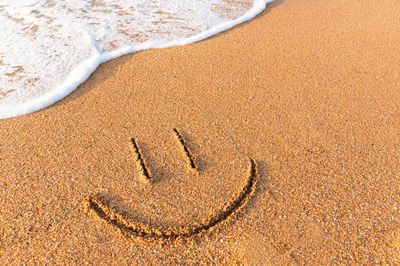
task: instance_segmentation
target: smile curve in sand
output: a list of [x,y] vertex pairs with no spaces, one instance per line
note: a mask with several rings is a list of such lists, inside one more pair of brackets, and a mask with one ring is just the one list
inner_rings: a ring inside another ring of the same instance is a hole
[[[247,175],[238,189],[231,198],[220,208],[215,211],[210,213],[207,219],[202,223],[191,224],[175,227],[165,227],[161,226],[133,220],[124,213],[117,210],[115,208],[109,207],[107,201],[102,197],[98,195],[91,195],[84,199],[84,211],[98,220],[106,223],[119,230],[121,234],[129,239],[144,241],[166,241],[171,240],[186,239],[212,231],[217,225],[227,221],[240,211],[242,210],[249,200],[254,194],[257,181],[257,165],[254,159],[250,159],[249,170]],[[133,150],[137,157],[137,165],[142,174],[143,181],[152,184],[153,180],[135,139],[132,138]],[[188,160],[187,159],[188,168],[193,171],[197,171],[197,167],[192,158],[190,151],[187,147],[179,130],[175,129],[173,130],[181,147]]]

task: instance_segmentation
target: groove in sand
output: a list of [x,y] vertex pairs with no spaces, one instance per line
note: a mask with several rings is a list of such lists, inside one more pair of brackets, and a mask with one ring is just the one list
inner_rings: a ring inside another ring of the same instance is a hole
[[197,165],[196,165],[190,150],[187,146],[183,137],[183,136],[180,131],[176,128],[173,129],[173,130],[177,138],[179,145],[182,149],[183,153],[184,153],[187,159],[188,167],[191,170],[196,171],[198,170]]
[[131,220],[126,214],[120,213],[115,209],[108,206],[105,200],[98,196],[92,195],[85,199],[84,204],[84,208],[85,212],[93,216],[97,219],[110,225],[118,229],[122,235],[130,239],[149,241],[165,241],[169,240],[186,239],[211,231],[219,224],[228,220],[240,211],[254,194],[257,181],[257,166],[254,160],[250,159],[249,173],[244,181],[232,198],[228,201],[218,210],[210,214],[205,222],[200,224],[192,224],[176,227],[169,227],[155,226],[148,223]]
[[135,138],[133,138],[131,139],[132,145],[132,151],[135,157],[136,157],[136,161],[137,167],[138,167],[141,174],[141,176],[144,182],[151,183],[153,182],[153,178],[142,153],[137,142]]

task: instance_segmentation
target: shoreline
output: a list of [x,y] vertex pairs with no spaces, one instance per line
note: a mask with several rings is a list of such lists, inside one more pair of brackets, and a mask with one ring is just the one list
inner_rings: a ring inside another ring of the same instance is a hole
[[[69,95],[77,89],[81,84],[85,82],[100,65],[125,55],[129,55],[143,51],[153,49],[158,49],[191,44],[204,40],[251,20],[264,11],[268,4],[272,3],[275,0],[254,0],[253,6],[243,15],[233,20],[224,22],[198,34],[185,38],[181,38],[171,41],[164,41],[150,40],[139,44],[127,46],[109,52],[99,53],[98,51],[88,59],[78,64],[75,68],[71,70],[62,83],[57,89],[51,91],[41,96],[28,101],[23,101],[22,103],[2,104],[0,112],[0,119],[4,119],[24,115],[31,113],[36,112],[51,106]],[[10,92],[15,91],[15,89],[7,91]],[[8,95],[3,93],[3,96]]]

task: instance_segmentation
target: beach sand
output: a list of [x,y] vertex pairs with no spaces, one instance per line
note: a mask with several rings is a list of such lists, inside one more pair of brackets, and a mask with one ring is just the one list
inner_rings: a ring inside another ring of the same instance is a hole
[[[145,51],[123,57],[101,65],[92,76],[67,98],[49,108],[32,114],[0,121],[0,258],[4,264],[56,264],[196,263],[257,264],[400,263],[400,19],[400,2],[393,0],[371,1],[288,0],[274,2],[256,19],[207,40],[187,46]],[[205,225],[210,213],[220,214],[221,206],[234,204],[234,210],[219,217],[218,223],[197,236],[189,230],[192,224]],[[132,137],[136,140],[153,182],[145,182],[137,154],[132,147]],[[159,240],[157,234],[175,233],[178,227],[186,228],[189,236]],[[174,128],[178,129],[198,169],[192,169]],[[137,237],[130,237],[127,227],[135,223],[148,228]],[[250,175],[258,182],[248,190],[240,190]],[[250,159],[255,160],[257,173],[249,173]],[[241,191],[243,200],[229,201]],[[107,209],[101,210],[95,200],[100,200]]]

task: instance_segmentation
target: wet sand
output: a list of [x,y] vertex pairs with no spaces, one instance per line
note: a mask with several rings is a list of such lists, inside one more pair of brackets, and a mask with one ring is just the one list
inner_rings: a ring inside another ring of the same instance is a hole
[[[400,257],[400,30],[400,3],[394,0],[374,1],[305,1],[287,0],[274,2],[256,19],[209,39],[192,45],[140,52],[104,64],[70,96],[50,108],[28,115],[0,121],[0,258],[6,264],[34,263],[38,264],[69,263],[114,264],[173,263],[204,264],[215,263],[256,264],[399,263]],[[151,175],[151,182],[146,181],[144,167]],[[133,147],[132,137],[136,142],[138,150]]]

